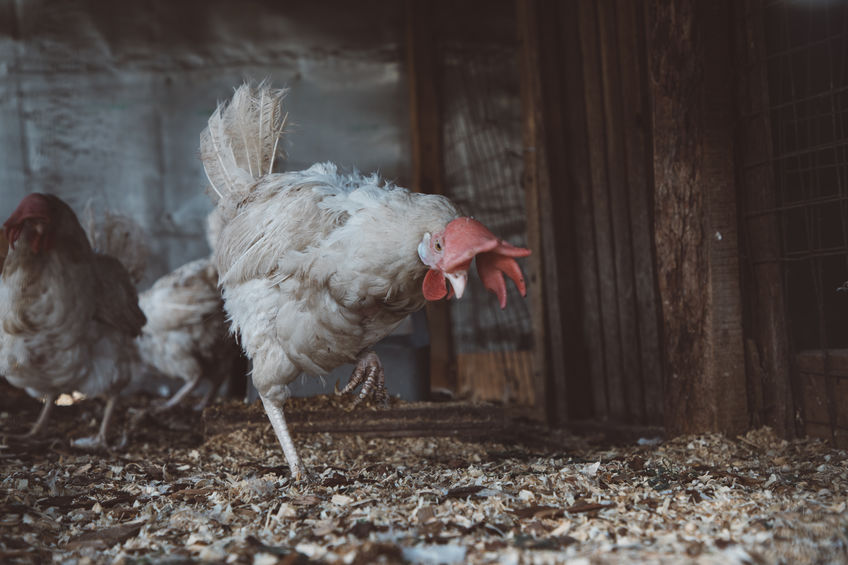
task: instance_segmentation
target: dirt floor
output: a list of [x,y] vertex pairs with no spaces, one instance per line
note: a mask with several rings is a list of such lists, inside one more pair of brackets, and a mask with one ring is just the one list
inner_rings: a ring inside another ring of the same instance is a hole
[[[139,563],[219,562],[224,563],[521,563],[848,563],[848,455],[817,441],[783,442],[764,429],[734,439],[714,435],[613,445],[597,436],[579,438],[557,435],[506,420],[498,408],[449,404],[394,404],[390,410],[377,410],[329,397],[297,400],[288,409],[299,450],[314,475],[312,483],[291,483],[283,455],[260,407],[231,401],[213,406],[202,415],[185,408],[154,418],[144,397],[126,399],[112,435],[113,451],[96,453],[74,450],[68,440],[95,433],[103,404],[92,400],[56,409],[47,437],[34,441],[0,440],[0,562]],[[23,397],[3,395],[0,428],[5,434],[27,431],[39,407]]]

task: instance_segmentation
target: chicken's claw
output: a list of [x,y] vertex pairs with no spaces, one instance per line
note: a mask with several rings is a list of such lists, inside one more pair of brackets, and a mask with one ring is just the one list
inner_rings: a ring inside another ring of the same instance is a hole
[[354,401],[354,407],[370,396],[378,403],[384,406],[388,405],[388,393],[385,384],[385,373],[379,358],[375,352],[369,350],[360,354],[357,359],[357,364],[347,385],[342,389],[341,394],[352,394],[359,385],[363,386]]

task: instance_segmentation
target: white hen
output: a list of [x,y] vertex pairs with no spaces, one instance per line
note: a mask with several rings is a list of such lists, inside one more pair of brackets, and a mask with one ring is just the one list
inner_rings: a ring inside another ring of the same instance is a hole
[[408,315],[424,306],[426,301],[448,296],[447,280],[458,298],[462,296],[470,263],[478,253],[478,269],[485,284],[505,303],[506,295],[502,272],[511,277],[523,293],[523,278],[514,258],[530,253],[501,241],[474,219],[464,218],[446,197],[413,193],[382,181],[377,175],[341,174],[332,163],[317,164],[304,171],[273,174],[284,118],[280,105],[283,93],[261,84],[258,88],[242,85],[229,104],[219,106],[201,136],[201,156],[217,202],[217,217],[222,227],[214,246],[227,311],[253,364],[252,377],[294,476],[305,472],[288,431],[283,411],[289,385],[299,374],[321,375],[344,363],[358,362],[352,385],[363,379],[363,388],[379,388],[383,372],[371,347],[395,328]]
[[210,257],[206,257],[187,263],[161,278],[149,289],[140,294],[139,303],[148,320],[137,341],[142,360],[166,376],[186,380],[185,384],[160,408],[167,409],[174,407],[206,380],[211,384],[197,408],[202,409],[214,398],[220,386],[232,372],[240,351],[229,329],[218,284],[218,273]]

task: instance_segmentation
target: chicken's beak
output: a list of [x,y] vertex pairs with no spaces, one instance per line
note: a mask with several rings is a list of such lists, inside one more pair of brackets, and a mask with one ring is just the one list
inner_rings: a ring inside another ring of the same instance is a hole
[[457,299],[461,298],[467,283],[467,271],[460,271],[455,273],[445,273],[445,276],[449,282],[454,293]]

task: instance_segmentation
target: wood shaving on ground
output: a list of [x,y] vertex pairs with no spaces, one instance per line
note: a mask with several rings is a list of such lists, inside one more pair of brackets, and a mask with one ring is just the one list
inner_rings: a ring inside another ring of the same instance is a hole
[[[277,563],[636,563],[831,563],[848,561],[848,454],[817,440],[782,441],[766,428],[735,438],[712,434],[608,446],[578,439],[566,442],[523,441],[515,437],[455,437],[443,426],[438,437],[382,437],[342,432],[351,413],[367,419],[370,407],[335,407],[337,432],[304,432],[293,426],[299,451],[314,476],[310,483],[291,483],[284,457],[260,408],[231,401],[208,409],[204,417],[185,408],[152,418],[142,400],[126,399],[116,446],[110,452],[92,453],[72,449],[70,441],[95,429],[102,405],[92,400],[56,409],[45,440],[2,440],[0,452],[0,563],[164,563],[211,562],[261,565]],[[4,402],[0,423],[3,434],[25,432],[39,407],[31,403],[14,411]],[[310,406],[333,406],[333,397],[292,401],[286,410],[308,422]]]

